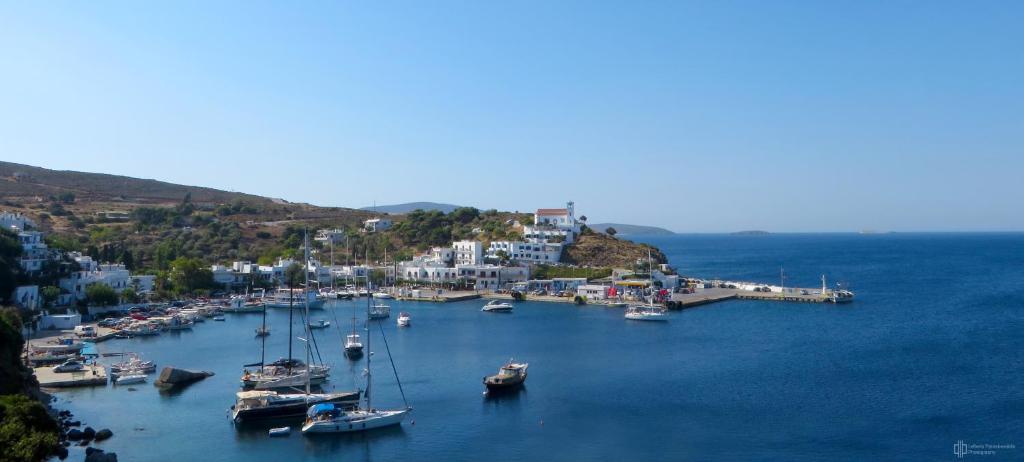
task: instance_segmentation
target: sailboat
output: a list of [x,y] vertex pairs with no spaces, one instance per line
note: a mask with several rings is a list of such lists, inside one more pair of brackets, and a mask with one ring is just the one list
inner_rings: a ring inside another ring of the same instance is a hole
[[[261,419],[296,417],[301,417],[308,407],[326,404],[348,407],[358,404],[360,392],[322,393],[311,393],[312,378],[311,369],[307,368],[305,373],[300,374],[305,386],[305,393],[280,393],[268,390],[241,391],[236,394],[236,403],[232,408],[232,418],[237,423]],[[306,363],[311,362],[311,348],[309,340],[313,336],[309,325],[306,323],[305,331]],[[307,298],[305,308],[305,320],[309,315],[309,301]],[[308,235],[306,239],[307,255],[308,262]],[[306,271],[306,286],[310,285]]]
[[[289,354],[287,359],[282,358],[270,364],[265,364],[265,338],[262,343],[261,361],[257,363],[244,365],[245,368],[258,366],[257,370],[253,372],[245,369],[241,381],[244,389],[268,390],[299,387],[308,380],[317,386],[327,380],[330,368],[325,365],[317,365],[305,363],[292,357],[292,327],[294,323],[292,321],[293,307],[289,306]],[[315,302],[308,297],[304,297],[304,305],[307,313],[304,319],[308,319],[308,311]],[[308,236],[306,236],[305,250],[306,262],[309,262],[309,251]],[[306,274],[306,283],[303,292],[308,286],[308,268]],[[291,306],[296,299],[292,298],[289,302]],[[307,325],[304,330],[311,333]],[[312,339],[311,335],[306,339]]]
[[[357,406],[353,409],[344,409],[332,403],[324,403],[311,406],[307,412],[307,418],[301,430],[303,434],[316,433],[341,433],[362,431],[396,425],[400,425],[405,416],[412,410],[405,401],[405,396],[392,358],[386,342],[383,329],[378,322],[382,337],[395,373],[396,379],[406,407],[399,409],[374,409],[371,403],[372,371],[371,364],[372,354],[367,355],[366,382],[366,387],[363,395],[365,399],[365,407]],[[372,294],[368,299],[367,309],[368,315],[372,305]],[[368,346],[372,336],[368,332],[367,341]]]
[[649,250],[648,263],[649,261],[649,285],[651,289],[651,298],[647,304],[631,305],[626,309],[625,315],[625,319],[641,321],[658,321],[663,322],[668,321],[668,316],[666,310],[662,307],[658,306],[654,304],[653,267],[651,261],[651,255]]

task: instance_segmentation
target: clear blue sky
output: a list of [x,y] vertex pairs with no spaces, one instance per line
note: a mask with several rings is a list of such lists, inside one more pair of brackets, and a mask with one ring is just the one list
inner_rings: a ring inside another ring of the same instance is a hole
[[352,206],[426,200],[512,210],[557,206],[570,199],[592,220],[658,225],[679,231],[1022,230],[1024,220],[1024,2],[962,2],[564,2],[103,2],[11,2],[0,6],[0,159],[52,168],[105,172],[234,190],[323,205]]

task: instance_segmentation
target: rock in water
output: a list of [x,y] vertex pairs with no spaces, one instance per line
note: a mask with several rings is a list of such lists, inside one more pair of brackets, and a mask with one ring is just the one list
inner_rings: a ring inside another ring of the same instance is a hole
[[96,434],[96,431],[91,427],[87,426],[82,432],[84,440],[85,439],[86,439],[90,440],[94,438]]
[[213,372],[203,371],[192,371],[170,367],[165,367],[161,372],[159,378],[155,381],[155,385],[160,386],[170,386],[188,384],[205,378],[214,375]]
[[67,434],[67,439],[71,441],[77,441],[82,439],[83,435],[81,431],[77,429],[71,429]]
[[95,441],[103,441],[113,436],[112,431],[108,429],[102,429],[95,433],[95,438],[94,436]]
[[116,453],[106,453],[101,450],[93,448],[87,448],[85,462],[117,462],[117,457]]

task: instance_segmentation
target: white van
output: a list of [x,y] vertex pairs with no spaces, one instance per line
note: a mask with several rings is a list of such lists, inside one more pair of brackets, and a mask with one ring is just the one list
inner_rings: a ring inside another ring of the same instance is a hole
[[90,325],[79,325],[74,328],[74,334],[80,337],[96,337],[96,331],[94,327]]

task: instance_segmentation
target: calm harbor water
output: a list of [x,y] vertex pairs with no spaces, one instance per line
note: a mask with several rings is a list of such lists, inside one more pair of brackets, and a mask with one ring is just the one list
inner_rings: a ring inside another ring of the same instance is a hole
[[[673,313],[669,324],[624,322],[620,309],[519,302],[511,315],[480,313],[481,301],[445,304],[391,302],[393,317],[382,324],[414,414],[401,428],[356,435],[268,438],[264,429],[238,429],[227,416],[243,364],[259,360],[259,340],[252,335],[261,315],[229,315],[226,322],[207,322],[190,331],[100,344],[102,352],[138,351],[159,364],[214,371],[217,375],[174,394],[163,394],[150,384],[61,391],[58,403],[92,426],[112,428],[115,437],[97,446],[116,452],[122,460],[265,461],[294,460],[476,460],[486,456],[548,460],[856,460],[867,459],[952,460],[955,441],[1024,446],[1024,367],[1024,235],[1020,234],[758,235],[754,236],[692,235],[638,238],[660,246],[684,275],[778,282],[780,267],[785,267],[787,286],[819,286],[822,272],[832,281],[847,281],[859,298],[848,306],[731,301]],[[321,355],[334,368],[329,388],[349,390],[361,385],[365,359],[353,364],[341,355],[341,335],[350,328],[352,308],[365,309],[365,302],[342,302],[312,315],[343,326],[317,332]],[[530,363],[530,377],[522,393],[495,399],[483,397],[480,380],[512,356]],[[376,329],[374,348],[375,403],[382,407],[402,405]],[[287,310],[271,310],[268,359],[286,355]],[[1024,459],[1024,447],[985,457],[985,461]],[[398,330],[393,319],[400,310],[412,313],[413,327]]]

